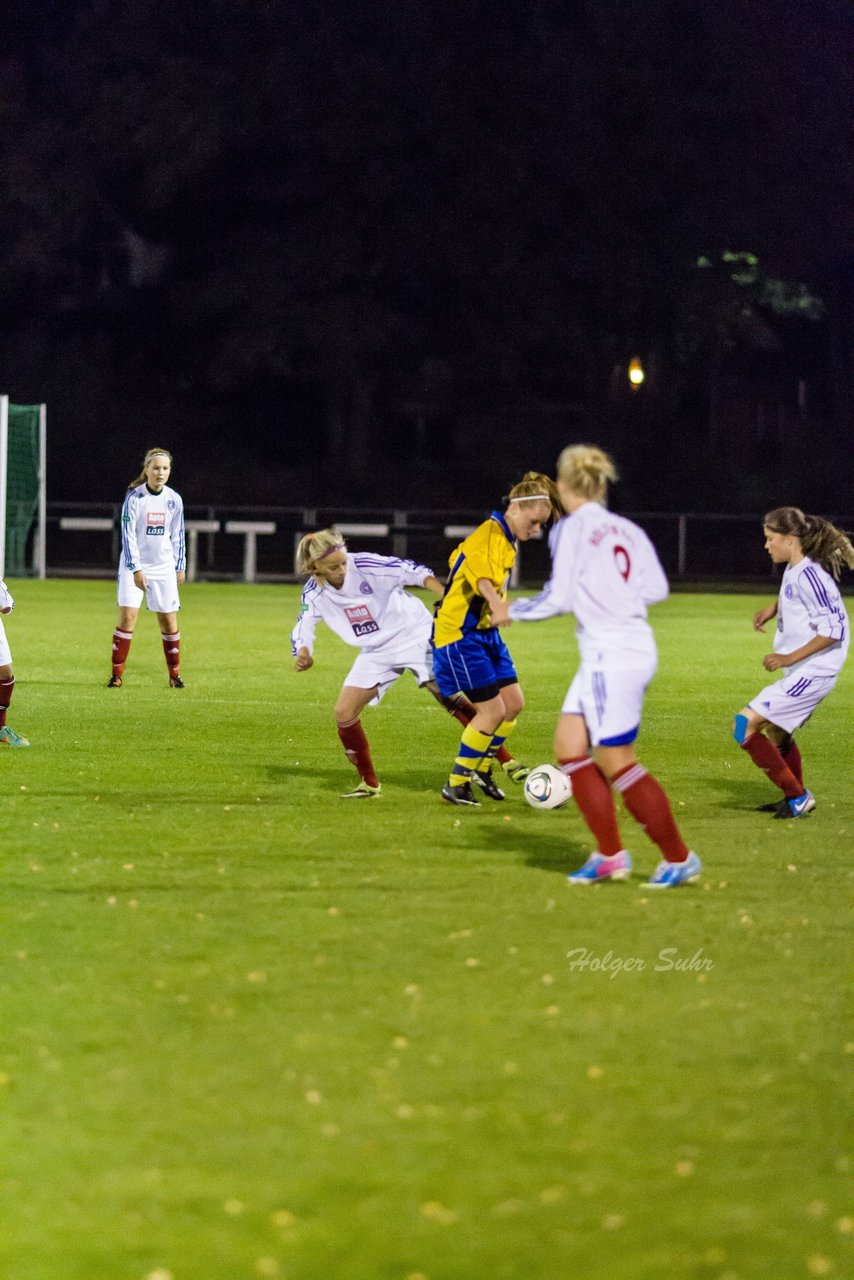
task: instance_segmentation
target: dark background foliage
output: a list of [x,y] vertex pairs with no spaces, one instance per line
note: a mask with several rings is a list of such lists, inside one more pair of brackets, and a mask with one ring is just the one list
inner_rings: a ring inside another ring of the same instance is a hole
[[[51,497],[114,497],[131,477],[146,446],[163,443],[177,454],[176,482],[190,501],[488,504],[526,467],[549,468],[565,442],[591,438],[616,450],[625,478],[619,501],[635,509],[752,509],[791,500],[829,513],[848,503],[851,447],[851,182],[845,56],[849,10],[837,0],[655,0],[353,1],[347,5],[277,0],[13,0],[0,40],[0,387],[19,402],[49,402]],[[630,358],[641,360],[647,380],[633,391],[626,376]]]

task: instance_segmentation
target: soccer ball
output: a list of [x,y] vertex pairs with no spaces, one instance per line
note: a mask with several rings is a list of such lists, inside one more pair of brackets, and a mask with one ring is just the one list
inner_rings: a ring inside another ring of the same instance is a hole
[[547,810],[561,808],[567,803],[572,794],[570,779],[557,767],[549,764],[545,764],[532,770],[526,779],[524,787],[525,800],[534,808]]

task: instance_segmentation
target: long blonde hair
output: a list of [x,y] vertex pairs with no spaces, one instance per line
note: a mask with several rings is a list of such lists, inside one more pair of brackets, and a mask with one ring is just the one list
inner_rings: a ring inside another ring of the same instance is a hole
[[607,486],[619,478],[615,464],[610,455],[596,445],[579,444],[566,447],[559,456],[557,463],[557,477],[574,493],[591,501],[603,500],[607,494]]
[[157,447],[149,449],[145,455],[140,474],[128,485],[128,490],[132,490],[147,480],[147,467],[154,456],[161,455],[166,456],[170,462],[170,471],[173,463],[173,456],[167,449]]
[[818,516],[807,514],[795,507],[780,507],[766,514],[762,525],[773,532],[798,538],[805,555],[819,564],[838,581],[843,566],[854,569],[854,548],[848,536],[828,521]]
[[537,498],[549,502],[551,509],[551,517],[556,520],[562,518],[565,513],[559,497],[555,483],[548,477],[541,473],[531,471],[525,473],[521,481],[511,488],[505,500],[508,505],[514,501]]
[[304,535],[299,541],[296,551],[296,569],[301,574],[311,574],[314,570],[315,565],[327,555],[336,550],[346,550],[346,544],[341,534],[335,528],[328,528],[317,532]]

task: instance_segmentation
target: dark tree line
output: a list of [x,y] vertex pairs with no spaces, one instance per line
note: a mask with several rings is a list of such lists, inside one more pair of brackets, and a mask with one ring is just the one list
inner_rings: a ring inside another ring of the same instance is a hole
[[[190,496],[292,502],[332,497],[369,502],[481,503],[525,465],[547,466],[565,441],[591,436],[615,447],[631,476],[623,500],[638,505],[760,505],[768,498],[837,505],[846,494],[838,460],[850,430],[850,158],[846,149],[845,9],[841,2],[630,0],[418,0],[285,3],[281,0],[53,0],[36,8],[18,1],[9,18],[0,83],[0,386],[19,398],[51,403],[53,492],[69,497],[77,486],[71,462],[85,451],[104,486],[119,486],[147,443],[168,443],[187,458],[185,490]],[[808,439],[814,466],[791,495],[792,455]],[[642,360],[647,381],[633,392],[625,374],[631,357]]]

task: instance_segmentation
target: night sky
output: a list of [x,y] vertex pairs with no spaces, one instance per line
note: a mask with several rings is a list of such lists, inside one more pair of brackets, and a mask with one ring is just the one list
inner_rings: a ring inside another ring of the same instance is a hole
[[[785,501],[843,517],[851,513],[852,335],[850,8],[839,0],[531,0],[491,3],[427,0],[332,5],[315,1],[12,0],[0,36],[0,388],[18,402],[48,401],[51,499],[116,500],[150,444],[172,448],[187,501],[474,507],[493,502],[526,467],[550,469],[563,444],[588,438],[613,449],[621,465],[623,509],[759,511]],[[646,374],[638,388],[627,377],[633,358]],[[86,495],[80,493],[80,457],[86,457]]]

